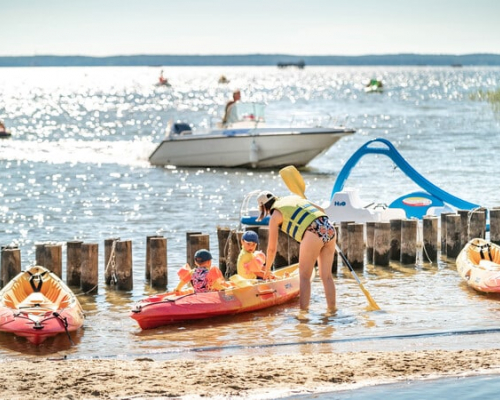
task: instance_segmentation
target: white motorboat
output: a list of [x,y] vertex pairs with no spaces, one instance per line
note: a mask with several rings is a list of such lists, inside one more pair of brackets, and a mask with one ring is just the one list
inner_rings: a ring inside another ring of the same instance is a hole
[[150,156],[149,160],[152,165],[171,165],[183,167],[230,167],[253,168],[274,168],[292,164],[298,167],[306,165],[314,158],[326,151],[341,138],[356,131],[343,127],[322,128],[266,127],[263,118],[255,107],[253,111],[242,115],[236,122],[202,133],[194,133],[189,124],[185,123],[171,123],[167,128],[167,135]]

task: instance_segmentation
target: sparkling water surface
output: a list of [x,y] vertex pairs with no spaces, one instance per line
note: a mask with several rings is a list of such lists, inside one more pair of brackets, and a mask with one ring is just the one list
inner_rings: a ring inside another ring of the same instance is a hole
[[[203,67],[163,68],[172,88],[155,87],[160,68],[146,67],[84,68],[0,68],[0,117],[13,132],[13,138],[0,140],[0,246],[14,244],[20,246],[23,270],[35,261],[35,243],[79,240],[99,244],[100,283],[97,295],[78,294],[86,313],[85,327],[73,335],[74,345],[63,334],[37,347],[11,335],[0,333],[0,358],[63,357],[134,357],[145,354],[161,358],[191,357],[200,358],[224,354],[374,349],[449,348],[495,347],[499,337],[500,297],[473,292],[459,277],[453,260],[442,257],[438,263],[392,264],[388,269],[369,265],[358,276],[383,311],[368,312],[366,299],[347,269],[341,267],[336,277],[339,312],[333,316],[325,314],[326,305],[320,280],[314,281],[310,313],[299,316],[297,301],[254,313],[175,325],[142,332],[128,314],[136,300],[155,292],[144,281],[146,236],[158,234],[167,237],[169,277],[168,290],[178,285],[177,270],[186,260],[186,231],[200,231],[210,235],[211,250],[218,255],[217,226],[238,227],[240,207],[246,193],[263,188],[284,196],[289,193],[276,170],[251,171],[242,169],[151,167],[147,158],[163,136],[169,119],[191,122],[197,132],[217,123],[234,87],[241,89],[244,101],[267,103],[266,118],[270,125],[301,126],[344,124],[357,130],[355,134],[342,139],[303,170],[308,198],[327,205],[336,176],[349,157],[364,143],[379,136],[390,140],[417,171],[451,194],[486,207],[499,206],[500,168],[498,162],[500,123],[498,112],[491,104],[470,99],[478,90],[497,90],[500,80],[500,67],[307,67],[303,70],[268,67]],[[386,158],[369,154],[353,170],[345,186],[359,187],[362,200],[386,203],[419,188]],[[133,242],[134,288],[129,292],[118,292],[104,285],[104,239],[119,237]],[[362,87],[372,76],[383,78],[385,92],[366,94]],[[227,86],[216,83],[222,73],[231,81]],[[412,335],[423,333],[432,335],[417,341]],[[65,249],[63,245],[63,276],[65,272]]]

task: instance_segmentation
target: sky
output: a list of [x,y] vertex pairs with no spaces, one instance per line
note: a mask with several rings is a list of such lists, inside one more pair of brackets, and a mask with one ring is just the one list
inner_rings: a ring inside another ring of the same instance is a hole
[[500,0],[168,0],[0,0],[0,56],[68,55],[103,56],[153,54],[170,55],[279,54],[308,55],[357,55],[406,53],[429,54],[452,54],[489,53],[500,54]]

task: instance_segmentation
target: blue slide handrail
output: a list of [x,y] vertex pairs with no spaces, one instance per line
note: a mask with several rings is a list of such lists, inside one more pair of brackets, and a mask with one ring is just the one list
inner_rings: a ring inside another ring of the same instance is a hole
[[[367,154],[380,154],[385,155],[392,159],[395,164],[412,180],[423,189],[437,198],[459,209],[469,210],[480,207],[479,205],[466,201],[454,196],[434,185],[414,169],[404,158],[393,145],[390,141],[382,138],[377,138],[367,142],[357,150],[345,164],[338,176],[333,187],[330,200],[332,199],[335,193],[342,191],[344,184],[348,177],[352,169],[357,163],[361,157]],[[374,143],[381,143],[387,146],[387,148],[375,147],[368,147]]]

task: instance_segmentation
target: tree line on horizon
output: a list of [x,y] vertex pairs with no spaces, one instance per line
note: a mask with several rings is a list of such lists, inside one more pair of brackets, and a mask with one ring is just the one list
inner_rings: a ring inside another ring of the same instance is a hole
[[390,66],[495,66],[500,65],[500,54],[484,54],[446,55],[407,54],[346,56],[306,56],[275,54],[221,55],[131,55],[102,57],[80,56],[59,56],[47,55],[25,56],[0,56],[0,67],[36,67],[79,66],[150,66],[154,67],[161,66],[269,66],[282,64],[310,66]]

